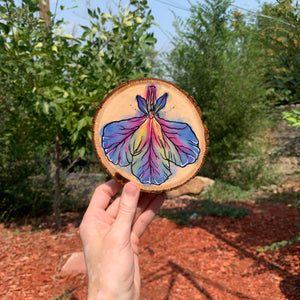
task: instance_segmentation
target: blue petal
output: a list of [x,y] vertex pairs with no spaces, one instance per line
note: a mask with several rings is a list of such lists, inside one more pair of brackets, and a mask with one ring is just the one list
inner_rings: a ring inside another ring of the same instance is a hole
[[130,151],[130,141],[132,136],[144,121],[146,117],[134,117],[136,118],[127,119],[119,121],[109,123],[104,126],[102,134],[102,147],[107,157],[113,164],[121,166],[128,166],[132,161],[132,155]]
[[157,117],[157,120],[160,125],[165,138],[166,148],[166,154],[169,160],[178,166],[183,167],[189,164],[195,163],[199,156],[200,152],[199,143],[197,138],[191,127],[187,123],[172,121],[168,121]]
[[161,97],[158,98],[155,104],[155,109],[154,109],[156,114],[162,109],[165,107],[167,98],[168,97],[168,93],[164,93]]
[[141,112],[144,112],[142,113],[147,114],[148,110],[147,107],[147,103],[145,99],[139,95],[136,96],[136,101],[138,102],[138,106]]

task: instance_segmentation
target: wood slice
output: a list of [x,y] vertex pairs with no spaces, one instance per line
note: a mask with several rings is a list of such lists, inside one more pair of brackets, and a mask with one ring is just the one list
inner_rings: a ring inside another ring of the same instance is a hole
[[207,130],[201,119],[202,115],[200,109],[192,97],[174,85],[164,80],[149,78],[133,80],[119,86],[104,99],[94,117],[93,124],[93,143],[96,154],[102,164],[113,178],[122,183],[129,181],[138,183],[143,191],[150,192],[159,192],[173,189],[185,183],[197,174],[203,163],[207,152],[208,140]]

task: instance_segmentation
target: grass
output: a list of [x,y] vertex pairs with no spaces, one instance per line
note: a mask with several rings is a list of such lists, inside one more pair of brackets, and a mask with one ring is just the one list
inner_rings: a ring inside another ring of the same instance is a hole
[[63,292],[59,295],[57,295],[51,298],[51,300],[70,300],[72,296],[72,292],[74,289],[75,288],[71,288],[67,290],[63,290]]
[[202,200],[195,200],[190,203],[189,207],[183,210],[165,209],[161,209],[159,215],[172,220],[176,223],[182,225],[187,225],[190,220],[206,215],[220,217],[241,218],[250,213],[250,212],[247,208],[233,205],[232,202],[242,202],[246,200],[254,199],[254,197],[250,191],[243,191],[240,187],[231,185],[220,180],[216,180],[213,186],[211,187],[205,192],[201,194]]
[[209,190],[201,194],[205,197],[205,198],[214,200],[215,201],[225,201],[242,202],[242,201],[254,199],[254,196],[252,195],[252,191],[246,191],[242,189],[238,186],[231,185],[222,181],[218,180],[216,180],[213,186],[209,188]]
[[187,225],[191,219],[200,217],[206,215],[215,216],[220,217],[225,216],[233,218],[241,218],[250,213],[250,212],[247,208],[234,206],[232,205],[224,204],[216,202],[210,199],[206,199],[201,201],[197,201],[197,205],[199,206],[199,209],[190,209],[178,211],[173,210],[169,209],[161,209],[159,214],[161,218],[162,217],[167,218],[172,220],[176,223],[182,225]]
[[271,193],[267,194],[266,192],[266,196],[257,198],[256,201],[258,203],[267,203],[265,202],[272,203],[295,203],[297,199],[300,199],[300,192],[297,192],[291,189],[289,190],[284,190],[283,192],[279,193]]
[[270,245],[262,247],[257,249],[258,252],[265,252],[269,250],[271,251],[278,250],[283,247],[290,245],[299,243],[300,241],[300,236],[297,236],[289,240],[285,240],[278,242],[273,243]]

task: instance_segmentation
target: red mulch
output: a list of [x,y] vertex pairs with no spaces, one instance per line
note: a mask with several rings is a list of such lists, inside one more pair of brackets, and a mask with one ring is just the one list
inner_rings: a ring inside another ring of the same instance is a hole
[[[295,224],[300,222],[296,208],[288,208],[286,203],[258,203],[253,202],[241,203],[253,212],[241,219],[206,216],[192,220],[188,226],[176,225],[173,221],[157,217],[145,233],[140,243],[140,259],[142,282],[141,299],[226,299],[267,299],[300,299],[300,245],[291,245],[276,251],[258,252],[257,248],[279,241],[291,239],[300,233]],[[86,299],[87,276],[84,274],[64,275],[60,273],[61,268],[72,252],[81,251],[81,245],[78,232],[79,221],[81,216],[73,214],[65,217],[65,224],[60,231],[53,230],[53,226],[42,220],[40,225],[25,225],[6,228],[1,224],[0,229],[0,299]],[[170,208],[175,202],[165,201],[164,208]]]

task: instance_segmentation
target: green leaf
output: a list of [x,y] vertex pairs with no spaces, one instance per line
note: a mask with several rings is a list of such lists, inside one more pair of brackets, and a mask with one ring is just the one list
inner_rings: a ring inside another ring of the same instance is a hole
[[86,151],[84,147],[81,147],[78,151],[78,152],[80,156],[80,157],[84,157]]
[[55,114],[56,117],[59,122],[62,120],[63,115],[63,111],[60,106],[56,105],[55,108],[56,109]]
[[61,108],[57,103],[53,102],[50,103],[50,108],[54,109],[54,113],[56,118],[58,121],[59,122],[61,121],[63,114],[63,112]]
[[87,11],[90,16],[93,17],[93,11],[92,10],[88,8]]
[[92,133],[93,132],[89,131],[88,130],[87,135],[90,141],[91,139],[92,141]]
[[142,18],[138,17],[135,18],[137,19],[135,19],[137,23],[142,24],[140,23],[144,23],[143,22]]
[[8,34],[10,30],[10,26],[1,22],[0,23],[0,29],[4,31],[5,34]]
[[119,28],[119,26],[118,25],[114,25],[113,30],[113,31],[114,34],[118,34]]
[[145,38],[144,42],[147,44],[151,45],[155,43],[156,43],[156,38],[152,37],[153,36],[149,36]]
[[23,40],[19,40],[18,42],[18,46],[22,46],[20,47],[25,46],[26,46],[25,41]]
[[54,103],[60,104],[64,103],[68,100],[64,98],[58,98],[54,100],[56,102]]
[[58,86],[54,86],[52,90],[55,91],[59,91],[57,92],[63,93],[63,98],[67,98],[69,95],[67,91],[66,91],[62,88]]
[[86,118],[82,118],[78,123],[77,128],[79,132],[81,129],[87,125],[87,122]]
[[72,139],[71,139],[74,144],[77,140],[78,136],[78,131],[77,131],[72,135]]
[[101,16],[102,18],[107,19],[111,18],[112,16],[109,14],[103,13]]
[[49,114],[49,105],[45,100],[42,104],[42,108],[44,113],[47,114]]
[[107,40],[107,37],[104,35],[102,34],[98,37],[101,39]]
[[69,34],[65,34],[63,37],[70,39],[74,39],[74,36],[73,36]]
[[290,124],[288,125],[291,126],[296,127],[296,129],[300,129],[300,109],[294,109],[292,110],[283,112],[283,118],[287,120]]
[[39,48],[43,47],[43,43],[42,42],[38,42],[35,46],[34,48]]
[[58,50],[56,45],[53,45],[52,47],[52,51],[58,53]]
[[133,25],[134,24],[130,21],[126,21],[125,19],[124,24],[128,27],[129,27]]
[[29,11],[33,13],[38,11],[40,10],[38,5],[37,5],[36,1],[29,1],[27,2],[29,9]]
[[4,40],[3,36],[0,35],[0,48],[4,48],[5,43]]

